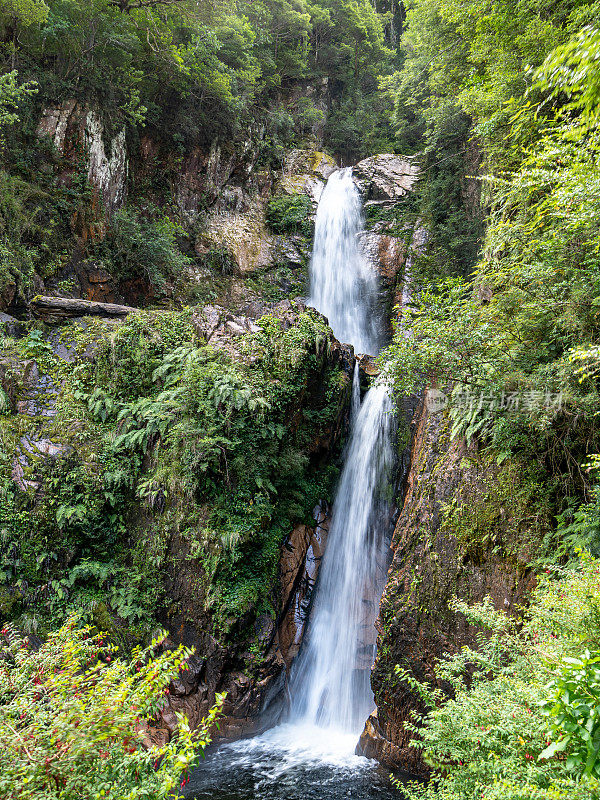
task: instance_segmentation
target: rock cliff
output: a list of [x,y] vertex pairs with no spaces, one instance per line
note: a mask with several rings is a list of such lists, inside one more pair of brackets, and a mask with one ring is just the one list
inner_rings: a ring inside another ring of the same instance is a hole
[[[171,688],[170,703],[149,735],[163,739],[173,731],[176,710],[185,710],[193,724],[205,714],[218,691],[228,692],[221,734],[236,737],[276,719],[284,707],[286,674],[298,649],[327,534],[327,504],[315,502],[331,493],[339,450],[345,430],[354,360],[351,348],[336,343],[324,319],[296,301],[270,305],[267,317],[252,319],[212,305],[179,312],[145,312],[117,306],[118,316],[84,316],[57,327],[39,325],[25,336],[18,322],[5,315],[2,356],[0,360],[3,493],[0,514],[6,548],[2,562],[9,579],[0,594],[1,613],[30,619],[31,631],[43,631],[49,617],[83,605],[90,619],[129,649],[154,617],[169,629],[171,642],[194,645],[199,655]],[[106,314],[116,307],[98,304],[92,310]],[[71,301],[81,311],[90,310],[83,301]]]
[[544,502],[545,489],[530,478],[524,465],[506,462],[499,467],[495,461],[461,439],[451,439],[451,424],[444,410],[436,409],[435,396],[426,392],[412,422],[412,453],[403,506],[398,519],[392,542],[393,557],[377,620],[378,653],[371,677],[377,708],[367,722],[357,751],[391,766],[422,774],[427,770],[410,743],[413,734],[404,727],[414,711],[425,711],[412,689],[396,675],[396,664],[421,680],[436,682],[432,666],[444,652],[455,652],[466,644],[474,646],[479,631],[447,606],[454,596],[476,602],[489,595],[497,608],[517,614],[536,580],[530,567],[550,522]]

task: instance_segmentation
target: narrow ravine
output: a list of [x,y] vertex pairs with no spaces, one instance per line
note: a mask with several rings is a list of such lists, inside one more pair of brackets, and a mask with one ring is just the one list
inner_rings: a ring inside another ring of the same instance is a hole
[[[354,755],[358,737],[374,703],[370,685],[370,671],[375,655],[375,620],[386,572],[389,543],[389,483],[393,474],[395,421],[391,398],[385,384],[374,385],[360,402],[359,368],[354,373],[351,429],[333,509],[328,542],[318,580],[304,644],[292,668],[289,685],[290,709],[288,721],[258,737],[220,747],[192,777],[187,797],[228,799],[273,798],[288,800],[359,797],[363,800],[393,796],[387,777],[373,761]],[[331,175],[319,203],[310,271],[310,304],[327,317],[337,339],[353,345],[355,352],[376,355],[380,344],[380,325],[376,314],[377,274],[360,248],[359,237],[363,224],[360,196],[348,168]]]

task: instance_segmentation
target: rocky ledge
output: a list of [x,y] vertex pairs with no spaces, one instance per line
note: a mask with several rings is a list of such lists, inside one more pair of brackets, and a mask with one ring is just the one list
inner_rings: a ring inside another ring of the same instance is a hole
[[[241,417],[236,433],[258,443],[257,458],[269,447],[269,464],[289,463],[300,482],[291,502],[306,504],[307,486],[327,486],[345,434],[354,362],[352,349],[335,341],[325,319],[299,301],[285,300],[261,309],[267,317],[240,316],[216,305],[197,306],[180,312],[106,308],[105,304],[80,305],[111,317],[87,316],[49,327],[38,321],[25,337],[22,324],[5,314],[0,331],[22,337],[5,336],[0,361],[0,432],[7,456],[0,464],[15,510],[26,510],[27,528],[8,543],[12,559],[41,535],[52,558],[30,569],[29,583],[7,588],[0,596],[0,610],[32,614],[41,626],[49,609],[61,603],[56,587],[73,602],[80,588],[89,589],[85,561],[79,566],[83,546],[96,547],[88,532],[111,536],[111,550],[92,550],[94,562],[110,564],[111,575],[95,588],[94,623],[127,645],[140,634],[114,603],[118,571],[152,582],[152,592],[164,598],[152,614],[170,633],[170,643],[192,645],[198,654],[170,689],[168,704],[147,736],[156,741],[168,739],[175,729],[177,711],[185,711],[194,726],[206,713],[219,691],[227,694],[219,735],[234,739],[276,722],[284,707],[287,674],[301,644],[306,616],[327,536],[328,508],[324,501],[311,510],[280,511],[277,476],[271,476],[268,490],[252,489],[258,500],[273,509],[243,519],[243,538],[238,546],[224,541],[228,523],[211,523],[217,502],[223,515],[233,514],[233,536],[238,534],[237,486],[232,483],[230,461],[223,461],[222,471],[189,493],[172,466],[188,452],[194,456],[198,433],[187,452],[169,433],[185,417],[194,431],[204,423],[195,401],[187,401],[197,390],[195,375],[181,383],[183,402],[174,414],[168,404],[159,411],[170,423],[142,449],[124,451],[123,469],[130,469],[123,489],[107,492],[107,461],[113,457],[112,443],[127,429],[110,407],[124,408],[141,384],[154,404],[163,402],[163,370],[172,370],[172,355],[196,349],[201,378],[211,391],[219,381],[244,381],[269,399],[269,411]],[[237,410],[208,399],[213,420],[226,432]],[[59,524],[53,498],[59,496],[64,507],[78,511],[68,524]],[[249,584],[244,570],[252,570],[251,581],[259,579],[258,600],[245,599]],[[104,534],[108,518],[121,518],[122,524]],[[217,440],[223,453],[233,437],[232,433]],[[151,553],[161,570],[145,572]],[[217,586],[215,552],[224,571]],[[136,488],[149,485],[153,491],[149,496]],[[42,307],[59,308],[51,297]],[[238,594],[228,599],[227,593],[237,585]],[[218,494],[209,490],[217,482]]]

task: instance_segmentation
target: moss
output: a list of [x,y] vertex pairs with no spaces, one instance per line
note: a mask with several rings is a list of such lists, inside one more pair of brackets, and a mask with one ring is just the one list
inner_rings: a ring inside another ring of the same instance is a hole
[[530,546],[539,546],[549,528],[550,507],[548,494],[533,470],[516,461],[505,462],[498,470],[491,459],[464,463],[465,473],[476,471],[476,477],[462,486],[452,500],[442,505],[440,530],[454,535],[462,549],[472,557],[481,560],[491,551],[497,549],[512,562],[519,561],[523,549],[530,553]]

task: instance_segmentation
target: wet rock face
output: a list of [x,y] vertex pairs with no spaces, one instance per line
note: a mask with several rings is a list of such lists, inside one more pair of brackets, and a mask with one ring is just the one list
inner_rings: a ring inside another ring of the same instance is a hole
[[[403,727],[413,710],[425,711],[417,697],[393,672],[397,664],[418,678],[445,689],[434,676],[434,664],[445,652],[456,652],[464,645],[476,646],[477,627],[468,624],[463,616],[449,610],[448,603],[455,596],[476,603],[489,595],[497,609],[517,613],[535,582],[529,566],[536,553],[536,542],[529,536],[524,508],[528,503],[518,467],[500,467],[480,456],[475,447],[467,448],[463,440],[450,440],[449,421],[443,412],[428,413],[427,395],[413,421],[414,433],[411,464],[403,507],[396,526],[392,544],[394,554],[377,621],[378,653],[371,677],[378,712],[367,721],[358,752],[393,766],[425,775],[426,768],[409,742],[414,735]],[[523,508],[514,498],[522,495]]]
[[394,768],[403,763],[403,753],[402,748],[397,745],[392,743],[381,731],[379,722],[377,709],[368,717],[363,731],[360,736],[356,751],[358,755],[363,755],[368,758],[374,759],[387,766]]
[[407,249],[403,238],[379,232],[378,228],[374,227],[364,232],[361,237],[361,243],[370,261],[377,269],[379,276],[379,291],[378,308],[382,319],[388,323],[391,318],[393,304],[401,302],[399,295],[399,284],[403,284],[405,277],[405,268],[407,260]]
[[315,508],[314,515],[316,523],[315,528],[305,525],[297,526],[283,545],[280,567],[281,605],[283,610],[277,630],[277,642],[288,671],[300,648],[308,618],[310,603],[326,545],[329,526],[329,516],[327,506]]

